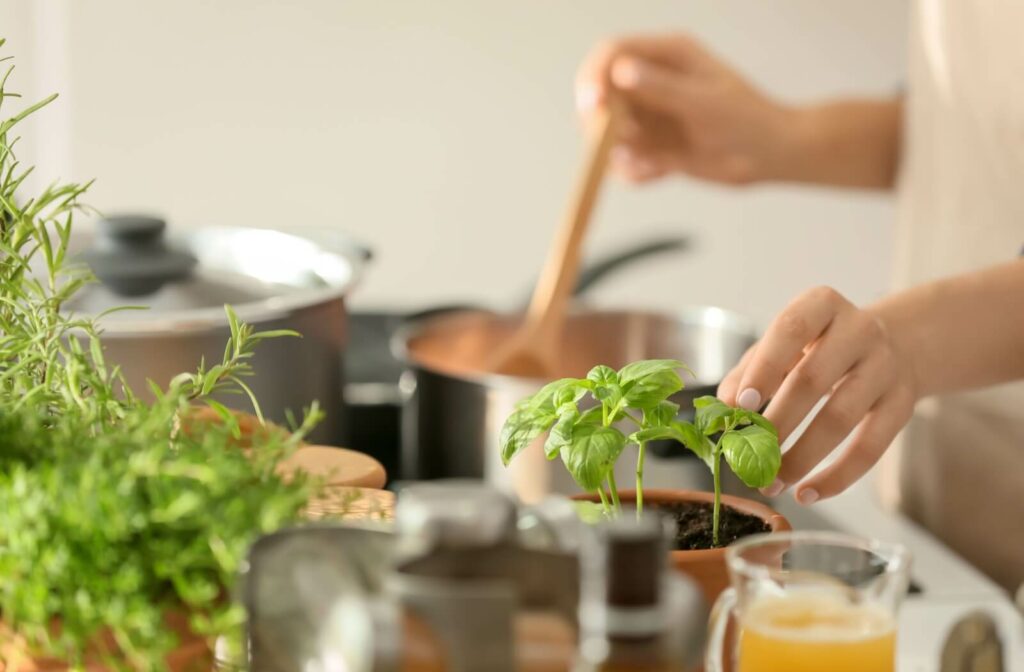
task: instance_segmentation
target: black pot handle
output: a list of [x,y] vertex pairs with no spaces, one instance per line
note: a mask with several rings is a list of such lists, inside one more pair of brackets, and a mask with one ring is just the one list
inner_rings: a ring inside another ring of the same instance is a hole
[[[574,292],[574,296],[580,296],[604,279],[621,268],[644,258],[668,252],[688,250],[691,246],[691,237],[687,235],[677,235],[650,240],[607,255],[591,262],[584,261]],[[414,321],[445,313],[461,311],[479,311],[488,310],[481,305],[468,304],[453,304],[429,307],[406,315],[403,321]],[[521,306],[528,306],[531,297],[528,296]]]
[[575,297],[582,295],[593,286],[623,267],[645,258],[669,252],[685,251],[691,247],[692,243],[691,237],[687,235],[681,235],[650,240],[611,254],[583,266],[580,273],[574,293]]
[[[690,248],[692,244],[691,236],[683,234],[675,236],[668,236],[647,241],[632,246],[609,254],[590,262],[584,262],[575,286],[573,296],[578,297],[584,294],[597,284],[623,267],[628,266],[645,258],[668,252],[684,251]],[[527,297],[521,305],[528,306],[531,296]]]

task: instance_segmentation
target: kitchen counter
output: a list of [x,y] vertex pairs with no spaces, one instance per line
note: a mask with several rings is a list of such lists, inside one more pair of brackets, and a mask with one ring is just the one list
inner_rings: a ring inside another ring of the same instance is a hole
[[[836,530],[905,544],[913,554],[912,579],[922,592],[908,596],[901,613],[898,672],[932,672],[938,670],[940,652],[947,633],[956,621],[974,609],[982,609],[990,613],[999,625],[1005,649],[1005,671],[1024,670],[1024,620],[1007,594],[998,586],[923,529],[902,515],[883,509],[876,499],[870,478],[865,478],[842,495],[808,507],[799,506],[787,492],[769,504],[788,518],[796,529],[815,529]],[[648,487],[705,488],[706,469],[694,460],[652,458],[646,471]]]
[[1024,618],[1002,589],[924,530],[903,516],[884,510],[873,495],[871,482],[864,480],[839,497],[824,501],[809,509],[796,504],[790,496],[784,495],[776,499],[772,506],[788,517],[797,529],[832,528],[863,536],[902,541],[913,554],[912,576],[923,592],[908,598],[901,612],[898,672],[931,672],[937,670],[939,658],[946,635],[956,621],[974,609],[980,609],[989,613],[999,626],[1005,650],[1004,670],[1024,670]]

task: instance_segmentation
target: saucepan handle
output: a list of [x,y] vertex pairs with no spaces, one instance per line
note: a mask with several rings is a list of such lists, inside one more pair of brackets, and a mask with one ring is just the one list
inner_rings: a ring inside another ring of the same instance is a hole
[[737,595],[734,588],[728,588],[720,594],[713,607],[709,619],[709,633],[705,655],[704,672],[726,672],[726,661],[731,652],[726,651],[726,638],[728,627],[737,603]]
[[[645,258],[669,252],[686,251],[691,245],[691,237],[687,235],[677,235],[649,240],[609,254],[592,261],[585,261],[580,271],[573,295],[577,297],[582,295],[588,291],[594,286],[623,267]],[[531,296],[527,295],[520,306],[528,306]]]
[[585,265],[580,272],[574,292],[577,297],[586,292],[593,286],[621,268],[641,259],[669,252],[686,251],[691,245],[691,239],[687,234],[654,239],[633,246],[598,259]]

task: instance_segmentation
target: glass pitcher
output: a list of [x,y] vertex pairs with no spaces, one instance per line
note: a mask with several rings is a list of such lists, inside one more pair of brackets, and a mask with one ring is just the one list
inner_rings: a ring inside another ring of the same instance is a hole
[[707,672],[822,672],[894,672],[898,608],[908,589],[910,554],[903,546],[827,532],[793,532],[753,536],[726,549],[726,561],[733,586],[721,594],[712,612],[705,666]]

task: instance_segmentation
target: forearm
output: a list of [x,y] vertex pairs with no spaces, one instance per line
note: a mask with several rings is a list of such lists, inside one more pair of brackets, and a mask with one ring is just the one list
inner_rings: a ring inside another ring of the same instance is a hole
[[991,385],[1024,378],[1024,260],[926,284],[889,297],[869,309],[885,324],[898,351],[911,362],[918,394],[922,396]]
[[844,100],[792,109],[780,153],[780,160],[771,179],[834,186],[889,190],[894,184],[899,161],[902,114],[902,102],[898,99],[886,100]]

